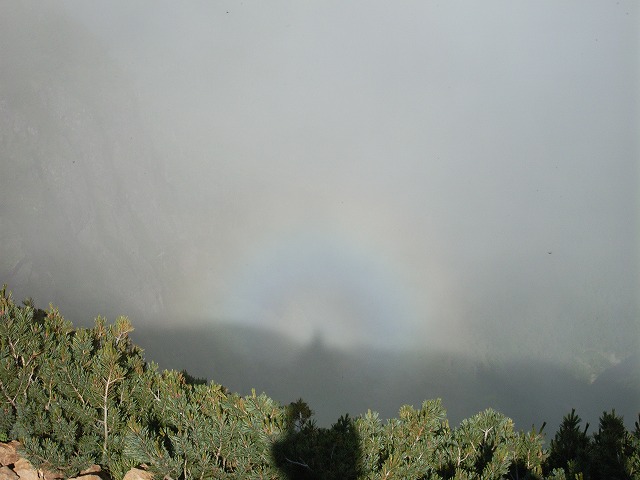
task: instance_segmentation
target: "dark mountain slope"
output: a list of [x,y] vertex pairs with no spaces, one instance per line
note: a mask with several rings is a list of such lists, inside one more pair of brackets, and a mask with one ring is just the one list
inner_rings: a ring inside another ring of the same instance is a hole
[[358,415],[370,408],[387,418],[394,417],[402,404],[420,405],[424,399],[442,397],[453,424],[486,408],[492,407],[513,418],[519,428],[524,429],[547,422],[549,431],[555,431],[563,416],[574,407],[586,421],[595,422],[603,410],[617,409],[631,426],[640,409],[640,383],[632,370],[619,373],[632,387],[625,389],[601,389],[598,382],[592,384],[553,364],[540,362],[480,360],[446,352],[418,353],[365,350],[349,351],[335,349],[316,340],[307,345],[298,345],[267,330],[221,324],[207,327],[162,329],[138,328],[133,337],[144,349],[147,359],[159,360],[162,368],[186,369],[189,373],[221,383],[233,391],[248,393],[252,387],[286,404],[302,396],[316,410],[318,421],[326,425],[334,421],[343,413]]

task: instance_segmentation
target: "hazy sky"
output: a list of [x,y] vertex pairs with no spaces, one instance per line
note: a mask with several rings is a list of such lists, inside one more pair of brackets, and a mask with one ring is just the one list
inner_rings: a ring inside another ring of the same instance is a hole
[[[637,1],[461,2],[280,1],[188,2],[159,1],[105,2],[63,0],[61,11],[103,50],[94,73],[105,85],[126,83],[134,101],[130,106],[150,145],[143,159],[170,190],[171,220],[180,233],[171,240],[139,241],[142,249],[152,244],[159,278],[173,293],[160,299],[174,322],[238,322],[275,328],[303,341],[319,336],[329,344],[348,346],[358,344],[395,347],[499,350],[524,355],[565,355],[598,348],[615,361],[639,346],[639,152],[640,21]],[[142,197],[159,185],[135,175],[132,189]],[[161,270],[168,252],[180,252],[176,268]],[[5,52],[20,51],[21,45],[4,45]],[[99,70],[107,58],[114,70]],[[136,262],[123,275],[136,275]],[[127,167],[121,162],[120,176],[126,177]],[[84,58],[84,73],[93,68]]]

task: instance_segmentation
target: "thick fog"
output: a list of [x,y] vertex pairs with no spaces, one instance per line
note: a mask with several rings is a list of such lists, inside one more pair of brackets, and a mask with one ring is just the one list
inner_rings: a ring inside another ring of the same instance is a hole
[[7,283],[18,300],[30,295],[41,308],[52,303],[76,325],[91,325],[95,315],[129,315],[149,358],[168,368],[183,368],[246,393],[252,385],[284,403],[303,396],[324,422],[371,408],[392,416],[400,405],[442,395],[458,417],[492,406],[525,422],[557,421],[575,405],[593,415],[614,407],[629,420],[640,411],[639,192],[640,178],[640,16],[637,2],[256,2],[206,2],[57,0],[0,3],[0,283]]

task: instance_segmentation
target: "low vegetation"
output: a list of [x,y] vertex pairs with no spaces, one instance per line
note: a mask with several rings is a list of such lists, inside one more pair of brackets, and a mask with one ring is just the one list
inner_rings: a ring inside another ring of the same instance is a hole
[[120,317],[111,325],[98,316],[92,329],[75,328],[53,308],[46,311],[35,308],[30,300],[16,306],[5,286],[0,292],[0,441],[20,440],[24,455],[37,467],[72,477],[96,462],[116,480],[133,467],[144,467],[160,478],[183,479],[202,478],[233,479],[331,479],[640,479],[640,417],[633,432],[628,431],[615,411],[603,413],[597,431],[591,436],[574,410],[565,417],[559,429],[546,448],[542,430],[517,431],[511,419],[489,408],[451,428],[444,408],[439,400],[425,401],[419,409],[403,405],[397,417],[384,422],[371,410],[355,419],[345,415],[329,428],[317,427],[311,408],[301,399],[283,407],[265,394],[242,396],[228,391],[223,386],[190,376],[187,372],[160,371],[154,363],[145,361],[142,351],[128,337],[133,328],[128,318]]

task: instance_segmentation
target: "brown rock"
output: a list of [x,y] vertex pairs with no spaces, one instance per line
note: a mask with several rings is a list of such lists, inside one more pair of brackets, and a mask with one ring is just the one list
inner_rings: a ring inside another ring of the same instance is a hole
[[43,471],[39,471],[40,477],[41,480],[59,480],[64,479],[64,475],[62,473],[58,472]]
[[0,443],[0,466],[6,466],[14,464],[20,458],[16,450],[17,446],[17,442],[13,442],[9,443]]
[[39,476],[38,471],[32,466],[30,462],[23,458],[19,458],[14,464],[13,471],[19,476],[20,480],[42,480]]
[[107,473],[103,471],[99,465],[92,465],[92,466],[80,472],[80,474],[76,477],[71,478],[68,480],[107,480],[110,478]]
[[81,476],[91,474],[98,474],[103,471],[102,470],[100,466],[96,464],[95,464],[80,472],[79,476]]
[[19,479],[18,475],[10,468],[6,466],[2,466],[1,468],[0,466],[0,480],[15,480]]
[[152,480],[153,476],[150,472],[137,468],[133,468],[126,473],[123,480]]

